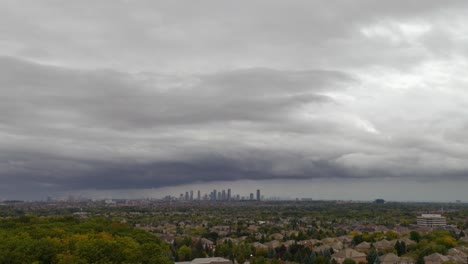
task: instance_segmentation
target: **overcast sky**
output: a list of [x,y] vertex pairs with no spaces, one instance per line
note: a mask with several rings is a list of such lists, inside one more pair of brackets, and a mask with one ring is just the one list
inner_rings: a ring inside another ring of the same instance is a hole
[[81,193],[94,196],[156,196],[189,189],[234,186],[239,189],[262,188],[267,195],[313,197],[317,199],[371,199],[380,197],[398,200],[468,200],[468,1],[409,0],[305,1],[222,1],[130,1],[120,0],[42,1],[0,0],[0,198],[42,199],[49,194]]

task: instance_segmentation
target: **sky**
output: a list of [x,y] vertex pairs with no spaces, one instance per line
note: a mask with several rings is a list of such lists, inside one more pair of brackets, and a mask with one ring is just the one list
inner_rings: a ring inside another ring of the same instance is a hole
[[216,0],[185,1],[105,0],[60,1],[56,0],[0,0],[0,199],[43,199],[48,195],[58,196],[70,194],[94,197],[160,197],[193,189],[233,188],[246,194],[261,188],[264,196],[285,197],[310,197],[316,199],[372,199],[438,201],[468,200],[468,45],[468,2],[463,0],[328,1],[296,0],[287,1],[265,0],[234,1]]

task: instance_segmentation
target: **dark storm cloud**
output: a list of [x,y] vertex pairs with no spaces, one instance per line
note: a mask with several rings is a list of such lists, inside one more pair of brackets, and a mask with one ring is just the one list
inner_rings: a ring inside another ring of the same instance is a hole
[[305,162],[299,171],[274,171],[275,162],[281,160],[285,163],[291,162],[295,163],[294,159],[301,158],[296,154],[283,154],[279,155],[254,150],[256,155],[245,155],[241,157],[228,157],[217,155],[195,157],[191,160],[181,161],[167,161],[144,163],[121,162],[86,160],[77,160],[39,153],[24,153],[20,154],[11,152],[2,154],[3,167],[2,176],[9,179],[1,185],[5,187],[14,188],[19,185],[26,186],[33,186],[59,191],[69,191],[92,188],[97,189],[154,188],[200,182],[223,181],[233,181],[245,179],[267,180],[274,179],[301,179],[326,177],[349,178],[355,177],[352,173],[341,167],[327,161]]
[[[166,83],[154,82],[153,77],[140,78],[127,74],[111,71],[82,71],[41,65],[5,57],[0,59],[0,68],[4,74],[0,77],[2,115],[0,119],[4,138],[2,142],[2,179],[8,179],[8,185],[33,183],[60,189],[88,188],[158,187],[197,181],[276,178],[281,177],[311,177],[299,171],[276,173],[272,170],[275,158],[262,151],[257,154],[266,158],[262,161],[249,153],[258,149],[230,137],[229,132],[238,133],[236,126],[227,130],[227,137],[217,142],[216,137],[216,126],[211,133],[210,125],[223,127],[235,122],[251,124],[261,130],[276,126],[276,130],[292,131],[297,128],[285,127],[292,124],[289,120],[295,109],[302,106],[329,104],[335,101],[319,92],[339,90],[354,80],[344,73],[329,71],[283,71],[260,68],[217,73],[209,75],[190,76],[185,85],[167,91]],[[132,144],[140,144],[143,150],[132,153]],[[312,121],[310,126],[301,132],[314,133]],[[165,157],[165,149],[176,150],[172,155]],[[165,80],[175,78],[175,82],[185,82],[175,77],[165,76]],[[168,135],[172,131],[178,131],[180,135]],[[199,131],[200,135],[192,136],[193,131]],[[324,125],[317,121],[316,126],[320,128]],[[89,160],[89,156],[94,156],[97,161]],[[152,156],[160,151],[158,157]]]

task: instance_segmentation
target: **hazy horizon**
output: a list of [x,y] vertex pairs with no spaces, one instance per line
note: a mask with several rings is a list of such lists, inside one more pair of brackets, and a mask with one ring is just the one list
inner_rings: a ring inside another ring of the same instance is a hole
[[198,186],[208,189],[216,185],[233,186],[239,190],[262,189],[266,195],[299,198],[358,200],[365,199],[440,201],[467,200],[468,178],[468,37],[467,1],[306,1],[230,1],[208,0],[185,3],[170,1],[38,1],[0,1],[0,194],[0,199],[44,199],[47,195],[82,194],[98,197],[117,195],[121,197],[154,196],[177,193]]

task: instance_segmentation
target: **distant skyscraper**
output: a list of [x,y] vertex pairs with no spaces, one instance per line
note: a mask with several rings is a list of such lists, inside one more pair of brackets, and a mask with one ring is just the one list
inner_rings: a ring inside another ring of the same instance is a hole
[[226,191],[224,190],[222,190],[222,200],[226,200],[227,196],[226,195]]
[[227,194],[227,200],[231,200],[231,189],[228,189]]
[[256,197],[257,201],[260,201],[261,199],[260,193],[260,189],[257,189],[256,193]]
[[186,201],[189,200],[189,192],[185,192],[185,199]]
[[250,200],[254,200],[254,194],[252,193],[250,193]]
[[212,195],[212,200],[215,200],[213,201],[217,200],[217,193],[216,189],[214,189]]
[[222,200],[221,191],[219,191],[217,196],[217,200]]
[[201,194],[200,190],[198,190],[197,195],[197,200],[199,200],[200,202],[201,198]]
[[190,190],[190,200],[193,201],[193,190]]

